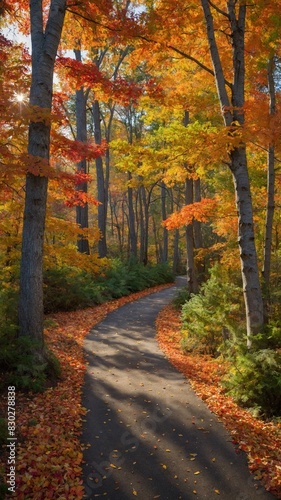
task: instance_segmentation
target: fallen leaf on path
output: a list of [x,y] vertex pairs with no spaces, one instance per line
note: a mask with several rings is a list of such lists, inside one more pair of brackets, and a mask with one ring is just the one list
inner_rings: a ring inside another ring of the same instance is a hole
[[[108,313],[127,303],[169,286],[165,285],[153,288],[97,306],[72,312],[62,312],[52,315],[52,326],[45,329],[45,337],[46,345],[55,355],[59,360],[62,372],[61,378],[55,387],[50,387],[42,394],[24,394],[17,391],[17,429],[20,437],[17,448],[17,500],[24,500],[28,498],[35,500],[55,499],[82,500],[84,492],[82,481],[82,452],[85,447],[80,441],[82,425],[82,420],[87,412],[82,406],[81,393],[87,363],[83,353],[83,345],[85,336],[93,326],[103,320]],[[3,454],[0,458],[0,466],[4,471],[6,467],[6,460]],[[0,408],[5,415],[6,409],[2,406],[5,402],[0,401]],[[51,482],[45,479],[51,477]]]
[[[265,422],[252,416],[250,412],[239,407],[232,398],[224,394],[220,381],[229,368],[228,363],[219,358],[215,359],[208,355],[184,354],[181,348],[181,338],[179,313],[170,305],[161,311],[156,321],[157,331],[157,337],[160,347],[173,365],[187,377],[192,387],[197,394],[220,419],[231,434],[234,442],[247,453],[249,468],[253,475],[258,477],[267,490],[271,492],[275,497],[281,499],[281,481],[280,460],[281,438],[281,422]],[[195,425],[195,416],[191,421]]]

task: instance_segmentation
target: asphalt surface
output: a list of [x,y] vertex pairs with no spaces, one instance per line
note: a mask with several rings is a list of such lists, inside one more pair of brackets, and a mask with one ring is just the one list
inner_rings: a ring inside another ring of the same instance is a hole
[[130,500],[136,498],[140,500],[218,499],[229,500],[269,500],[274,498],[249,473],[245,454],[234,447],[231,438],[219,420],[195,394],[188,382],[167,360],[155,340],[155,319],[160,310],[169,303],[176,290],[175,286],[128,304],[113,312],[89,333],[84,344],[88,365],[83,392],[83,404],[88,410],[83,429],[82,442],[88,446],[84,453],[84,482],[87,499]]

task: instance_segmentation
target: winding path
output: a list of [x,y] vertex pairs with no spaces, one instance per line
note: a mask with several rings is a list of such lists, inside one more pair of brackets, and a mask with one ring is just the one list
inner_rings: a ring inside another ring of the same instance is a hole
[[143,500],[187,500],[196,498],[214,500],[220,498],[224,500],[269,500],[275,498],[254,481],[248,470],[245,455],[234,447],[227,432],[217,418],[195,394],[186,379],[168,362],[156,343],[154,322],[158,313],[171,299],[175,292],[176,286],[145,297],[135,302],[128,304],[113,312],[90,332],[85,342],[85,349],[88,365],[83,394],[83,404],[88,410],[83,429],[82,442],[88,445],[84,453],[84,481],[87,499],[128,500],[136,498]]

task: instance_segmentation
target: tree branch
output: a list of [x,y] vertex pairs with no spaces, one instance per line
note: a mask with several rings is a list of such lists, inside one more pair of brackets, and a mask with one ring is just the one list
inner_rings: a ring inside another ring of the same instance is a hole
[[229,19],[229,17],[228,13],[222,10],[217,6],[210,0],[208,0],[210,5],[212,6],[210,7],[213,7],[216,11]]
[[[206,66],[197,59],[187,54],[183,51],[173,46],[169,45],[168,48],[183,56],[185,58],[193,62],[210,74],[213,76],[215,76],[215,74],[213,70]],[[226,80],[224,80],[225,85],[227,85],[230,89],[232,88],[232,84]]]

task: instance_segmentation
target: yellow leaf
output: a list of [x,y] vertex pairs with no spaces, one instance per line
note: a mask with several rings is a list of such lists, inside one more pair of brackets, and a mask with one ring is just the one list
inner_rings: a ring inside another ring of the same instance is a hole
[[170,449],[166,449],[166,452],[170,452],[171,450]]
[[200,471],[196,471],[195,473],[194,471],[194,475],[196,475],[200,474]]
[[218,494],[220,494],[220,491],[217,489],[213,490]]
[[167,466],[164,464],[162,464],[162,467],[165,469],[167,469]]
[[137,492],[134,488],[133,491],[133,495],[136,496],[137,496],[138,493]]

